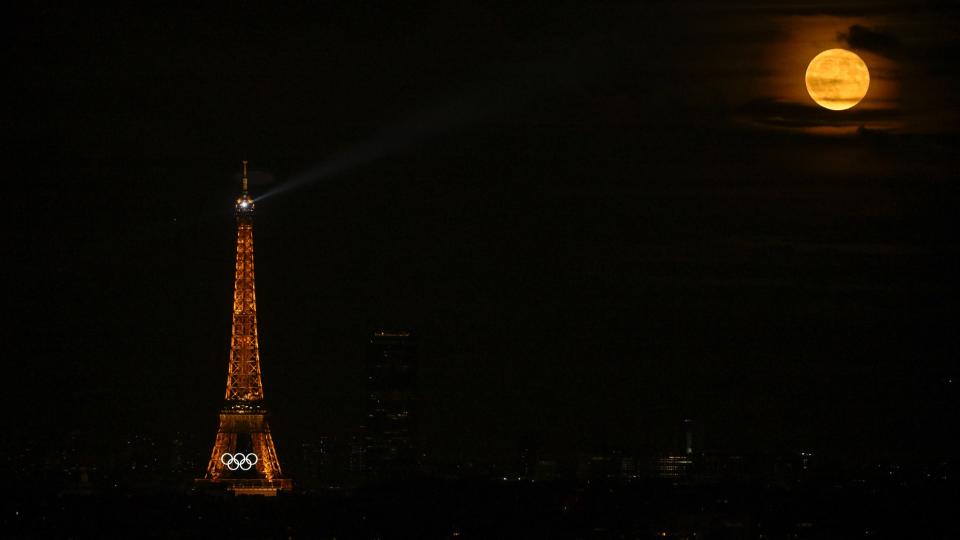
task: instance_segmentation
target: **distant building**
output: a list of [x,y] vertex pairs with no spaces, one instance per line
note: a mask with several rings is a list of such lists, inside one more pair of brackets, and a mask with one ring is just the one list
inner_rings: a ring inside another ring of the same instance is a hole
[[630,480],[637,477],[636,463],[633,457],[627,456],[622,456],[620,459],[620,469],[619,474],[621,479],[626,480]]
[[694,453],[694,431],[695,425],[693,420],[689,418],[685,418],[683,421],[682,430],[684,438],[683,445],[684,454],[691,457]]
[[172,472],[178,473],[186,470],[183,468],[184,460],[184,445],[182,437],[179,435],[170,442],[169,469]]
[[329,437],[321,437],[315,442],[305,442],[301,444],[301,458],[300,485],[307,490],[315,490],[331,482],[330,472]]
[[537,481],[552,481],[558,479],[558,461],[551,459],[538,459],[534,468],[534,479]]
[[693,480],[695,461],[697,457],[695,453],[695,435],[696,423],[690,418],[683,418],[681,425],[680,453],[672,453],[655,458],[653,465],[653,473],[655,477],[670,481],[676,484],[688,483]]
[[657,458],[654,463],[654,473],[656,477],[676,483],[685,483],[689,480],[692,471],[693,461],[689,456],[668,455]]
[[528,447],[525,446],[520,449],[519,457],[518,476],[524,479],[532,479],[536,461],[535,452]]
[[377,330],[370,335],[366,357],[366,415],[363,426],[363,458],[362,469],[367,479],[375,481],[390,480],[407,477],[416,472],[418,463],[416,378],[417,372],[417,342],[411,332]]
[[613,460],[610,455],[602,454],[588,454],[579,456],[576,472],[576,479],[579,481],[595,481],[604,479],[608,477],[611,469]]

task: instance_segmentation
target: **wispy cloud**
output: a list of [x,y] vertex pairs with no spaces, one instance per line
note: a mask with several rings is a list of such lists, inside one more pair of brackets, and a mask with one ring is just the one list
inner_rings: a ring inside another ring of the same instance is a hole
[[854,109],[845,111],[842,117],[835,112],[817,106],[794,102],[765,98],[760,98],[747,103],[739,109],[738,114],[747,120],[768,126],[802,128],[829,127],[857,127],[862,126],[875,129],[880,129],[894,125],[900,120],[900,113],[892,109]]

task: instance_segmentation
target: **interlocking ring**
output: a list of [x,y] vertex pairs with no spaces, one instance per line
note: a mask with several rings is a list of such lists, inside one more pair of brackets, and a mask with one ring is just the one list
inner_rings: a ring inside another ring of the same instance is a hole
[[241,470],[246,471],[251,469],[259,460],[257,455],[253,452],[246,454],[239,452],[232,454],[228,452],[223,454],[220,459],[223,464],[231,471]]

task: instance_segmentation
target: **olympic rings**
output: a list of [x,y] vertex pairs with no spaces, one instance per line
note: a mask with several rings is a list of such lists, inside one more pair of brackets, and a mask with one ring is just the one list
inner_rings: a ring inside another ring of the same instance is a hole
[[223,454],[219,460],[231,471],[241,470],[246,471],[251,469],[259,460],[258,456],[252,452],[245,455],[241,452],[234,454],[228,453]]

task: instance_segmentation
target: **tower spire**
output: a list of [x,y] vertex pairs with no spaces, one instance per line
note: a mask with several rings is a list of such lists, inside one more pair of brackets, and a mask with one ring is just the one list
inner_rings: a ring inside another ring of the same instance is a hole
[[242,178],[241,182],[242,190],[241,196],[236,200],[236,215],[238,220],[251,221],[254,208],[254,200],[249,196],[248,189],[248,160],[242,160]]

